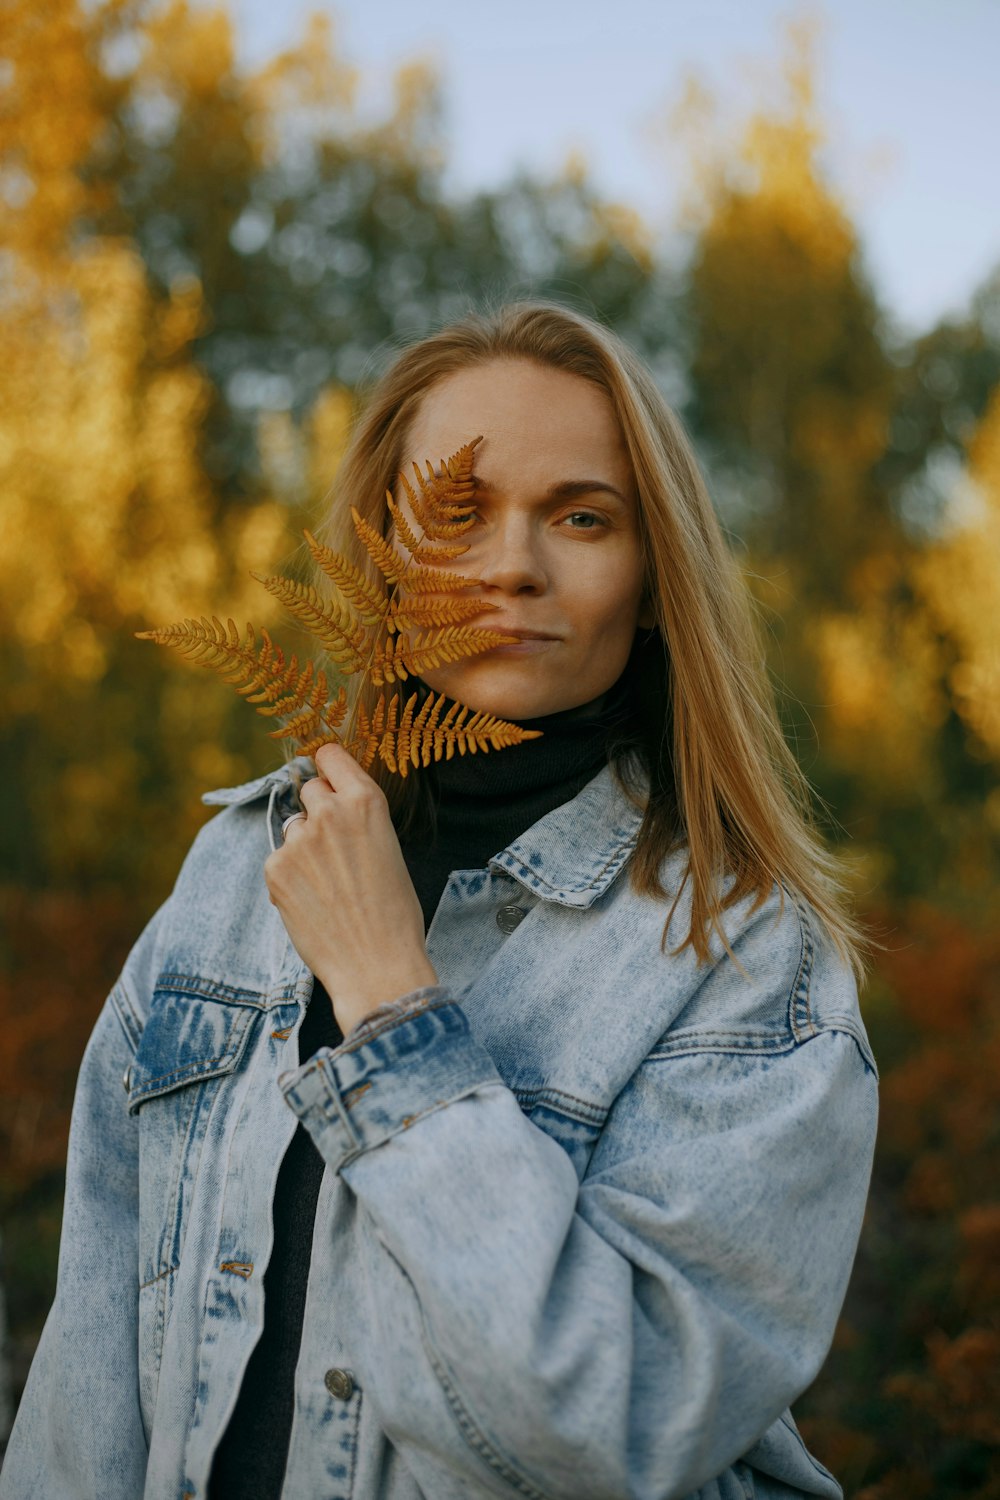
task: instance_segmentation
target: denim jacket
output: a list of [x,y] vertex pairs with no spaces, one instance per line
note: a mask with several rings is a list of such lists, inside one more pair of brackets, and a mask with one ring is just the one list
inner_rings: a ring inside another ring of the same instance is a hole
[[[665,904],[633,892],[626,871],[641,819],[605,768],[577,797],[548,814],[480,869],[452,872],[426,941],[439,981],[370,1015],[340,1044],[297,1064],[296,1036],[313,984],[267,895],[261,866],[297,796],[289,767],[205,800],[226,808],[200,832],[171,896],[138,941],[96,1024],[82,1067],[73,1114],[57,1293],[35,1357],[0,1482],[2,1500],[206,1500],[211,1463],[261,1327],[275,1176],[299,1120],[326,1161],[315,1226],[284,1493],[285,1500],[639,1500],[840,1497],[838,1482],[808,1454],[787,1409],[824,1363],[855,1252],[867,1190],[876,1124],[876,1073],[851,980],[810,911],[787,893],[729,908],[724,926],[742,970],[719,946],[711,964],[660,950]],[[681,897],[667,947],[686,933],[691,907]],[[681,851],[663,867],[668,890],[681,882]]]

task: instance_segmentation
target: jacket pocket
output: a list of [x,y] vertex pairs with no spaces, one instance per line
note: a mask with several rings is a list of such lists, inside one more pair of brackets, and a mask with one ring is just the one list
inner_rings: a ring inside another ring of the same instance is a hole
[[179,976],[163,976],[156,986],[145,1027],[124,1080],[130,1112],[135,1112],[143,1102],[184,1085],[233,1073],[237,1069],[247,1049],[254,1025],[264,1008],[263,996],[223,985]]
[[246,1059],[265,1007],[264,996],[195,977],[165,974],[157,981],[143,1029],[124,1080],[128,1110],[139,1117],[138,1323],[140,1403],[147,1439],[153,1423],[164,1342],[172,1318],[175,1286],[183,1254],[192,1200],[200,1173],[202,1150],[210,1125],[227,1106],[227,1086]]

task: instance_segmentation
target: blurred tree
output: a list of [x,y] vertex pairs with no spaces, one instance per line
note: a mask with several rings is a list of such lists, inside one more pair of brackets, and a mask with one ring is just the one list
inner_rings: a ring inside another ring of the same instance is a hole
[[[93,225],[103,232],[127,233],[140,248],[153,286],[165,294],[175,278],[198,278],[211,314],[193,345],[194,359],[209,378],[212,396],[203,427],[202,458],[221,506],[254,494],[260,481],[254,439],[259,412],[287,409],[300,419],[328,382],[350,386],[377,369],[398,343],[466,310],[484,296],[557,290],[647,332],[653,256],[636,216],[599,200],[577,164],[552,185],[521,179],[499,193],[456,204],[445,196],[442,109],[437,81],[427,69],[413,64],[398,70],[393,107],[384,121],[365,122],[356,110],[354,70],[340,57],[329,17],[313,17],[301,42],[249,77],[235,68],[230,21],[223,10],[196,9],[176,0],[136,30],[134,61],[91,169],[99,179],[115,181],[117,194]],[[661,295],[659,328],[670,306]]]
[[945,520],[950,494],[964,466],[965,450],[995,388],[1000,384],[1000,268],[985,281],[972,298],[967,317],[942,321],[910,345],[898,345],[892,351],[896,371],[894,404],[889,443],[880,466],[880,477],[893,494],[897,512],[907,532],[921,539],[934,535]]
[[830,1360],[798,1415],[806,1438],[857,1500],[940,1500],[949,1497],[1000,1498],[1000,1211],[996,1190],[997,1103],[1000,1072],[1000,948],[995,931],[981,931],[919,900],[888,915],[895,929],[892,950],[883,956],[870,1006],[870,1027],[883,1072],[880,1141],[859,1259]]
[[[48,272],[61,272],[62,258],[82,216],[101,205],[101,189],[83,170],[106,128],[108,104],[104,78],[95,55],[113,32],[124,6],[114,0],[103,0],[86,15],[76,0],[7,0],[1,46],[3,69],[0,97],[0,199],[5,207],[0,219],[0,241],[4,254],[4,318],[25,305],[29,292],[40,293]],[[53,108],[42,107],[42,100],[53,101]]]
[[891,396],[891,368],[878,336],[879,312],[865,277],[856,232],[820,169],[822,134],[816,111],[811,31],[793,26],[783,73],[788,102],[749,119],[738,146],[703,162],[698,187],[700,225],[690,266],[691,374],[693,394],[688,414],[697,434],[712,453],[724,504],[755,555],[793,564],[795,589],[833,603],[849,601],[851,567],[886,541],[889,520],[884,496],[873,483],[873,468],[884,451]]
[[[942,899],[981,904],[999,860],[975,810],[984,790],[982,772],[954,733],[954,643],[915,577],[916,538],[900,521],[900,465],[892,457],[897,408],[912,387],[908,354],[885,346],[885,320],[867,283],[855,230],[821,170],[822,133],[816,112],[811,27],[795,25],[784,67],[786,102],[750,119],[736,148],[701,151],[689,213],[696,230],[689,274],[690,422],[711,466],[717,498],[739,537],[766,625],[789,733],[817,786],[847,832],[860,891],[882,886],[902,894],[936,891]],[[692,90],[681,123],[694,118],[705,139],[705,91]],[[975,367],[984,379],[992,368],[985,355]],[[975,890],[956,876],[975,871]]]
[[[983,419],[970,441],[968,469],[963,484],[953,487],[951,514],[941,527],[937,539],[915,563],[916,587],[941,629],[954,644],[956,659],[950,670],[950,686],[957,711],[974,737],[973,753],[1000,761],[1000,485],[1000,383],[991,394]],[[995,814],[1000,823],[1000,799],[997,795]]]
[[[4,854],[7,868],[32,884],[92,877],[121,878],[166,843],[172,857],[180,806],[194,806],[195,785],[246,765],[225,750],[228,704],[196,692],[131,639],[131,630],[157,619],[201,612],[222,596],[231,611],[267,614],[247,569],[269,565],[286,540],[284,511],[265,503],[213,530],[207,484],[197,462],[197,433],[205,402],[205,380],[191,364],[187,349],[200,317],[200,292],[195,282],[158,304],[149,299],[141,264],[127,244],[97,239],[67,258],[58,302],[36,312],[22,339],[8,326],[0,378],[0,472],[6,517],[0,544],[0,656],[8,689],[0,725],[5,791]],[[44,747],[45,777],[23,775],[38,747]]]

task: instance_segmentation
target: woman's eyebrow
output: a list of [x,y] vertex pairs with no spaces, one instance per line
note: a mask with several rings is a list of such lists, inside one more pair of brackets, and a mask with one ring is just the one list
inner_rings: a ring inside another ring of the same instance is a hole
[[[542,497],[546,500],[573,499],[591,493],[606,493],[616,498],[624,505],[628,504],[627,497],[618,489],[606,481],[598,479],[572,479],[558,482],[552,485]],[[472,481],[478,492],[488,495],[497,493],[497,486],[473,474]]]

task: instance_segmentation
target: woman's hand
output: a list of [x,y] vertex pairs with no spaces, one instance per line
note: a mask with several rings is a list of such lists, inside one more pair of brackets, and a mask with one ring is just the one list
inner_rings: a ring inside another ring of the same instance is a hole
[[277,907],[296,951],[330,993],[338,1023],[345,1036],[366,1014],[416,988],[437,983],[437,976],[426,954],[422,910],[409,876],[383,792],[342,747],[327,743],[314,756],[319,776],[305,784],[299,797],[307,816],[290,824],[284,845],[266,859],[264,870],[271,901]]

